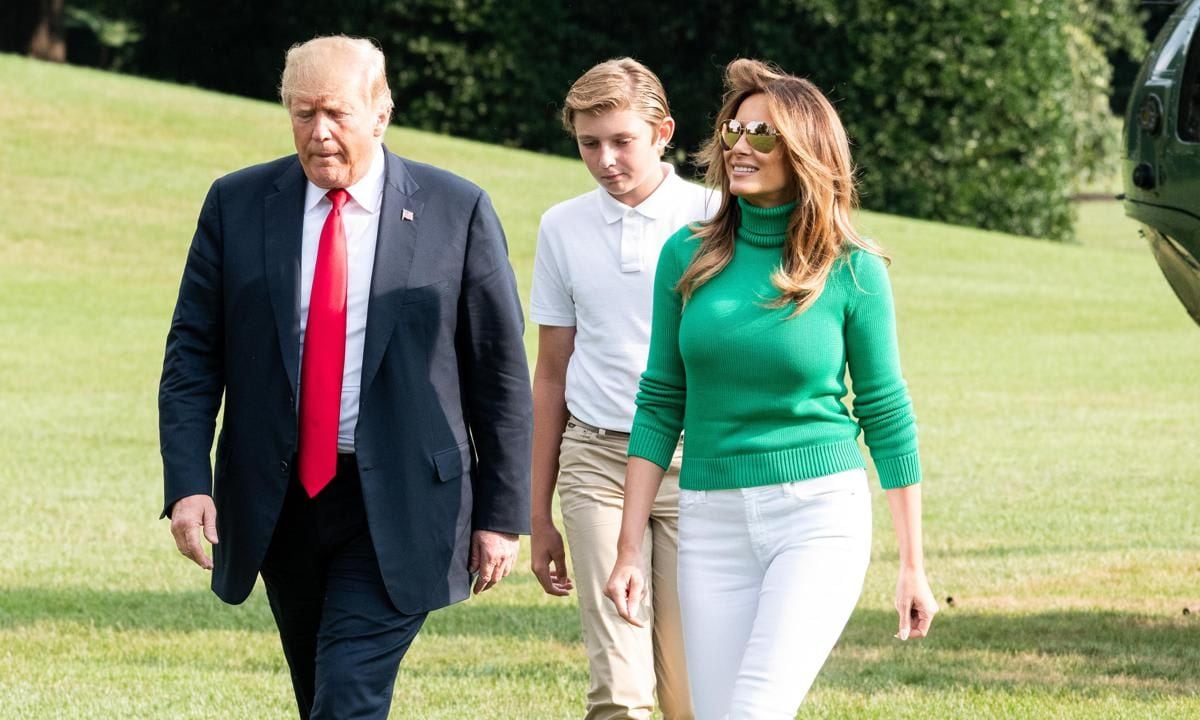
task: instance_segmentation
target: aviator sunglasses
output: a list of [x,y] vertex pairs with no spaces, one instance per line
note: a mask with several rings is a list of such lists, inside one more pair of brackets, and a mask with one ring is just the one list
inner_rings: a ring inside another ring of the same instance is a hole
[[750,121],[742,123],[735,119],[729,119],[722,122],[718,129],[718,139],[723,150],[730,151],[744,134],[751,148],[762,153],[769,153],[776,147],[778,139],[778,131],[765,121]]

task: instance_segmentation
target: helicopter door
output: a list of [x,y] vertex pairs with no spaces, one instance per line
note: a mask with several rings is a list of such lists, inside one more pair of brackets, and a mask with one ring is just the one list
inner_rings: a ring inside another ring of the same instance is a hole
[[1195,143],[1200,142],[1200,48],[1199,33],[1193,32],[1193,36],[1189,47],[1180,89],[1179,112],[1177,126],[1179,140],[1184,142]]
[[1163,148],[1161,181],[1164,204],[1200,216],[1197,200],[1200,196],[1200,113],[1200,33],[1194,23],[1180,81],[1176,84],[1177,106],[1174,142],[1165,142]]
[[1178,32],[1190,31],[1181,72],[1173,86],[1168,84],[1163,98],[1167,105],[1164,131],[1156,153],[1158,157],[1158,180],[1153,206],[1146,208],[1144,232],[1159,265],[1172,288],[1193,319],[1200,324],[1200,34],[1196,3],[1187,12],[1187,22],[1181,24]]

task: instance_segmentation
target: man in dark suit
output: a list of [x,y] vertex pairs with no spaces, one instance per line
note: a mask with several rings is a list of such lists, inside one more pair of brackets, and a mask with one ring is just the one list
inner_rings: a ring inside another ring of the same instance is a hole
[[[297,154],[233,173],[216,181],[207,195],[190,249],[167,342],[159,399],[166,508],[179,552],[213,573],[212,590],[226,602],[242,603],[260,571],[278,627],[302,718],[386,718],[398,665],[429,611],[468,597],[475,572],[475,593],[490,588],[509,573],[517,553],[519,533],[527,533],[531,403],[521,310],[500,224],[483,190],[445,171],[396,157],[381,144],[393,108],[380,50],[366,40],[327,36],[289,50],[280,93],[291,118]],[[222,399],[224,408],[214,470],[208,456]],[[212,543],[211,559],[200,541]]]

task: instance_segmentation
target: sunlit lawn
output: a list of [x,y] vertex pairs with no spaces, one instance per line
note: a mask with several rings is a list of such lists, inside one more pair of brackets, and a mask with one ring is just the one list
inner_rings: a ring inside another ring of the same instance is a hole
[[[875,558],[858,611],[802,711],[801,718],[1187,718],[1200,716],[1200,612],[1184,616],[1183,607],[1200,605],[1200,471],[1200,337],[1115,203],[1081,205],[1079,244],[1062,245],[866,213],[859,223],[891,251],[905,367],[921,423],[929,571],[941,599],[952,595],[927,642],[902,644],[894,640],[890,597],[896,556],[882,496],[877,492]],[[164,335],[196,213],[209,182],[228,170],[290,152],[286,119],[278,107],[184,88],[0,57],[0,432],[0,718],[289,718],[294,712],[282,655],[262,593],[233,609],[207,593],[207,577],[177,556],[162,520],[155,398]],[[397,685],[394,718],[579,718],[588,680],[573,603],[544,596],[524,567],[497,590],[434,615],[407,658]],[[506,226],[523,291],[527,290],[537,219],[545,207],[592,186],[578,163],[392,128],[387,139],[392,150],[463,173],[490,191]]]

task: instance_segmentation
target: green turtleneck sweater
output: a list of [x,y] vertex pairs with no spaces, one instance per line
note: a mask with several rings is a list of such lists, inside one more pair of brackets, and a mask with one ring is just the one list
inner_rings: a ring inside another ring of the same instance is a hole
[[[695,490],[740,488],[802,480],[866,466],[856,438],[862,430],[884,489],[919,483],[921,476],[915,420],[899,362],[891,289],[884,261],[869,252],[854,249],[836,260],[821,296],[801,315],[789,318],[795,307],[770,308],[766,305],[781,294],[771,281],[772,272],[780,266],[787,221],[794,204],[762,210],[738,199],[741,217],[732,260],[720,273],[701,286],[685,304],[674,287],[700,245],[686,226],[670,237],[662,250],[655,279],[652,332],[647,368],[641,380],[628,454],[668,468],[681,431],[686,432],[680,487]],[[854,389],[853,416],[845,405],[847,368]]]

